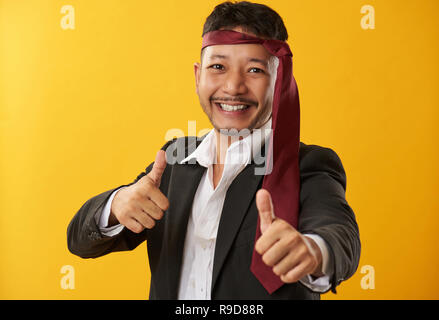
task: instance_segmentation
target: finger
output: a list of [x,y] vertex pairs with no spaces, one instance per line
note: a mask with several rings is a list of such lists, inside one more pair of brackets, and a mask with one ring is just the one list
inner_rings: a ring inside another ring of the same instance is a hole
[[163,150],[159,150],[156,155],[156,158],[152,169],[148,175],[153,181],[155,183],[157,187],[160,186],[161,178],[164,171],[166,167],[166,152]]
[[282,242],[282,244],[288,251],[287,255],[286,255],[274,265],[273,272],[277,275],[285,274],[287,272],[305,258],[307,252],[305,248],[300,245],[300,237],[295,234],[290,235],[283,238],[278,242]]
[[308,274],[309,274],[310,266],[308,263],[299,263],[299,264],[285,274],[281,275],[280,278],[283,282],[287,283],[291,283],[299,281],[301,279]]
[[277,265],[281,260],[285,258],[286,254],[287,256],[290,250],[286,242],[281,239],[274,244],[263,254],[262,259],[265,264],[271,267]]
[[263,235],[271,224],[275,217],[274,215],[271,197],[269,192],[265,189],[261,189],[257,192],[256,197],[256,205],[259,213],[260,221],[261,232]]
[[135,233],[139,233],[143,231],[146,228],[135,219],[130,217],[124,223],[125,226],[131,231]]
[[150,229],[151,229],[155,226],[155,222],[153,218],[151,218],[148,214],[144,212],[139,210],[134,213],[132,217],[133,218],[145,228]]
[[255,249],[258,253],[262,255],[278,241],[288,232],[289,225],[285,221],[280,219],[276,219],[270,226],[261,236],[255,243]]
[[152,200],[148,199],[143,199],[140,201],[140,205],[141,209],[154,219],[156,220],[160,220],[163,216],[163,212]]
[[159,188],[152,186],[151,188],[151,186],[147,188],[147,194],[150,200],[152,200],[160,209],[164,211],[168,209],[169,205],[169,201],[167,197],[161,192]]
[[279,261],[278,262],[273,268],[273,272],[278,276],[285,275],[296,266],[297,266],[300,262],[294,254],[293,252],[289,252],[284,258]]
[[270,228],[256,241],[255,245],[255,249],[259,254],[264,255],[280,238],[279,234],[271,231],[275,230]]

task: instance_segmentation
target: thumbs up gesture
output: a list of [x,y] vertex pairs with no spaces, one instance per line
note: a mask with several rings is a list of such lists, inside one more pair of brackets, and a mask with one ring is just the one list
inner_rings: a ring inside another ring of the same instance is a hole
[[169,202],[165,195],[159,189],[162,175],[166,167],[166,151],[160,150],[157,154],[152,170],[138,181],[134,184],[126,188],[119,190],[116,194],[111,205],[111,210],[109,224],[111,226],[119,223],[125,226],[130,230],[136,233],[142,232],[145,228],[150,229],[154,227],[157,220],[162,219],[164,212],[169,208]]
[[318,277],[323,276],[321,269],[322,261],[322,254],[317,244],[311,238],[305,237],[286,221],[275,217],[273,206],[270,193],[264,189],[260,189],[256,195],[256,204],[259,214],[261,231],[262,235],[256,242],[255,247],[256,252],[262,255],[262,259],[265,264],[271,267],[274,273],[279,276],[282,281],[286,283],[291,283],[296,282],[308,274]]

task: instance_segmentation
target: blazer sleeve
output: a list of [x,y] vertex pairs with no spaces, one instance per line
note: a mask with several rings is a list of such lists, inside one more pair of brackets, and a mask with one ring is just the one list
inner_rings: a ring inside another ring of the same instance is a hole
[[[152,162],[132,183],[114,188],[98,195],[85,202],[75,215],[69,224],[67,230],[67,243],[69,251],[74,254],[83,258],[96,258],[112,252],[131,250],[135,248],[141,243],[147,239],[147,228],[140,233],[135,233],[125,228],[117,235],[113,237],[109,237],[102,234],[97,224],[97,218],[101,216],[103,208],[111,195],[118,188],[132,185],[152,170],[153,164]],[[161,149],[165,151],[173,139],[164,145]],[[162,178],[162,184],[168,170],[168,164]]]
[[333,272],[330,289],[336,294],[336,286],[353,275],[357,269],[360,257],[361,246],[358,227],[354,213],[345,198],[346,184],[346,175],[341,160],[333,150],[318,146],[308,145],[305,151],[301,153],[300,165],[301,179],[299,229],[300,233],[308,233],[320,235],[327,243],[331,257],[330,261]]

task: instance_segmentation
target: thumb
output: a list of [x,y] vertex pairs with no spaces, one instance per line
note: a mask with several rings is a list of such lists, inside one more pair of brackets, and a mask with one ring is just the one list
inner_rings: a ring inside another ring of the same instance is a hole
[[148,175],[155,183],[158,188],[160,185],[162,175],[165,169],[167,164],[166,159],[166,152],[163,150],[159,150],[157,153],[155,161],[152,169]]
[[272,202],[270,194],[267,190],[263,189],[261,189],[257,192],[256,197],[256,205],[259,212],[261,231],[262,235],[264,233],[271,224],[275,218]]

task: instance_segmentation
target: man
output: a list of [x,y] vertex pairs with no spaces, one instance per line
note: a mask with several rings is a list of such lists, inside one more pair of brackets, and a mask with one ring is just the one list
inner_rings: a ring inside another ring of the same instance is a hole
[[[267,6],[246,2],[226,2],[216,7],[204,24],[201,62],[194,65],[197,92],[201,106],[215,128],[200,139],[186,137],[168,141],[158,153],[155,160],[133,183],[110,190],[88,200],[75,215],[68,228],[68,247],[71,252],[84,258],[94,258],[116,251],[131,250],[146,240],[152,277],[150,299],[318,299],[322,293],[334,288],[354,273],[358,265],[360,250],[359,234],[354,214],[345,199],[346,179],[343,167],[337,155],[330,149],[302,143],[296,151],[275,141],[293,142],[298,128],[298,112],[292,120],[291,129],[281,115],[290,115],[299,97],[281,83],[294,83],[288,62],[287,32],[280,16]],[[267,183],[269,177],[282,180],[282,175],[294,171],[294,152],[297,152],[297,171],[300,175],[300,188],[289,180],[274,192],[276,187]],[[297,203],[298,217],[293,216],[294,206],[284,211],[284,203],[294,198],[294,191],[300,198]],[[254,151],[269,155],[266,162],[259,164]],[[292,153],[291,162],[281,162],[281,158]],[[273,132],[266,135],[256,134],[272,128]],[[285,49],[287,54],[277,54],[278,47]],[[266,170],[266,175],[256,174],[261,167]],[[270,166],[273,149],[273,173]]]

